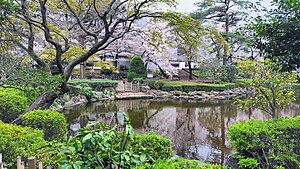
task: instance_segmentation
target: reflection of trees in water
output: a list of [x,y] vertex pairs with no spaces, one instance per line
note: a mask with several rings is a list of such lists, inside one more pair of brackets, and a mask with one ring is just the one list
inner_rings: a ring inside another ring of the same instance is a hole
[[[153,130],[158,134],[166,137],[172,140],[174,150],[179,154],[187,158],[204,159],[214,162],[223,163],[226,155],[230,153],[230,149],[226,143],[227,141],[226,134],[228,126],[232,124],[237,120],[247,120],[253,117],[259,119],[268,119],[265,115],[256,109],[250,109],[246,111],[242,110],[237,110],[231,102],[217,101],[212,101],[194,102],[175,100],[170,101],[154,100],[124,100],[122,101],[118,101],[106,103],[95,103],[82,108],[70,111],[67,115],[67,119],[69,123],[70,133],[68,134],[74,134],[75,131],[84,126],[90,121],[101,121],[113,126],[117,120],[116,112],[126,112],[129,116],[133,126],[138,132],[143,133]],[[284,112],[290,116],[295,116],[300,114],[300,104],[295,104],[284,108],[283,112]]]

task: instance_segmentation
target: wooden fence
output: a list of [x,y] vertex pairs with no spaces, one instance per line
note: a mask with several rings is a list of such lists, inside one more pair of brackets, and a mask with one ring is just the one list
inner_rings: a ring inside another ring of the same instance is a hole
[[[38,166],[38,169],[43,169],[43,165],[42,161],[36,159],[36,157],[30,157],[28,158],[27,167],[26,166],[24,160],[23,162],[21,156],[18,156],[16,160],[17,166],[16,164],[17,168],[18,169],[25,169],[25,166],[28,169],[37,169]],[[3,164],[5,164],[2,159],[2,153],[0,153],[0,169],[7,169],[5,165]],[[47,169],[52,169],[49,167],[47,167]]]
[[147,87],[149,85],[144,83],[143,84],[139,83],[129,83],[125,82],[127,83],[122,83],[118,85],[117,90],[119,92],[140,92],[143,87]]

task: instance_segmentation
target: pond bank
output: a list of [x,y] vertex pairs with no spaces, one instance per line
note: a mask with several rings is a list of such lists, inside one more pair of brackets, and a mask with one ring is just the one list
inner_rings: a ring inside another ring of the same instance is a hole
[[56,100],[56,104],[51,107],[52,110],[57,110],[59,111],[72,108],[76,106],[82,105],[90,102],[91,103],[100,101],[115,100],[121,100],[144,99],[173,99],[194,100],[198,101],[203,100],[232,100],[236,98],[246,97],[249,94],[251,94],[251,91],[245,88],[237,88],[223,91],[212,91],[208,92],[202,91],[184,92],[180,91],[169,91],[169,92],[158,90],[150,90],[143,92],[117,92],[114,96],[108,97],[103,97],[103,92],[96,92],[96,97],[92,98],[89,101],[84,95],[72,96],[66,94]]

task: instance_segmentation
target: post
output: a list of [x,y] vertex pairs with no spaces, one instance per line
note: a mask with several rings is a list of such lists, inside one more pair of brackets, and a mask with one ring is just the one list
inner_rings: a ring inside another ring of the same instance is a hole
[[21,169],[25,169],[25,165],[24,162],[21,162]]
[[0,153],[0,169],[3,169],[2,157],[2,153]]
[[21,169],[21,156],[17,156],[17,169]]
[[28,169],[36,169],[36,158],[35,157],[32,157],[28,158]]
[[43,164],[41,160],[39,160],[38,163],[38,167],[39,169],[43,169]]

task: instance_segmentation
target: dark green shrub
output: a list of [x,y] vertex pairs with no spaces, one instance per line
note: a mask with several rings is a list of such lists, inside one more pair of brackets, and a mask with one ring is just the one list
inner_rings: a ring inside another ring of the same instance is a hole
[[190,160],[182,158],[174,158],[176,159],[163,160],[159,160],[152,164],[146,163],[135,168],[138,169],[224,169],[227,167],[222,167],[221,165],[213,164],[200,164],[198,161],[194,160]]
[[137,56],[136,56],[131,59],[129,68],[128,73],[128,77],[127,77],[129,82],[130,82],[134,79],[132,78],[141,78],[145,79],[146,77],[146,70],[144,64],[144,63],[141,57]]
[[297,93],[300,93],[300,84],[298,83],[296,84],[291,85],[293,86],[293,90]]
[[148,85],[151,89],[155,89],[154,85],[156,81],[156,80],[149,79],[145,79],[144,82],[144,83],[148,84]]
[[17,89],[12,89],[8,88],[6,89],[0,87],[0,120],[4,121],[5,122],[10,122],[16,118],[26,110],[27,106],[31,103],[27,97],[26,98],[25,93]]
[[163,85],[161,89],[161,90],[166,91],[183,91],[182,86],[178,85],[179,86],[173,85],[175,86]]
[[105,87],[106,88],[111,87],[116,88],[118,84],[118,81],[114,80],[89,80],[85,79],[83,80],[72,80],[68,82],[70,84],[74,86],[85,84],[87,84],[95,91],[103,91]]
[[164,84],[164,82],[160,80],[158,80],[154,82],[154,89],[159,90],[161,90]]
[[[272,169],[280,166],[287,168],[299,168],[300,166],[300,116],[294,118],[285,118],[273,119],[264,121],[258,120],[250,120],[247,122],[239,122],[236,124],[230,126],[228,132],[231,143],[236,151],[237,153],[235,157],[240,161],[239,163],[247,165],[252,164],[253,166],[256,160],[259,164],[257,168],[268,168]],[[244,160],[249,158],[252,160]]]
[[56,111],[48,110],[34,110],[23,115],[22,120],[22,125],[29,126],[33,128],[43,130],[45,135],[44,134],[44,139],[49,141],[53,140],[57,140],[61,141],[65,139],[67,130],[66,127],[66,120],[63,114],[60,113]]
[[235,80],[237,76],[238,71],[236,67],[233,65],[225,65],[227,66],[222,66],[221,69],[222,73],[221,74],[221,80],[225,82],[231,82],[235,81]]
[[164,137],[158,136],[155,133],[151,132],[150,133],[142,135],[138,134],[135,136],[131,144],[133,147],[133,151],[137,154],[142,154],[146,155],[147,158],[151,160],[147,161],[151,163],[159,159],[167,159],[171,157],[172,157],[172,148],[171,146],[172,142]]
[[0,121],[0,152],[3,153],[3,159],[6,163],[9,168],[16,168],[15,164],[16,162],[16,158],[17,156],[21,156],[26,159],[31,156],[32,156],[36,155],[38,150],[37,149],[46,143],[43,138],[44,136],[43,132],[41,130],[37,130],[26,127],[17,126],[17,125],[6,124]]

